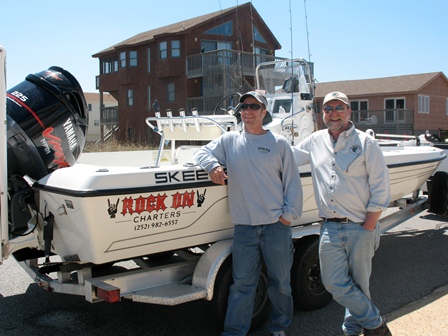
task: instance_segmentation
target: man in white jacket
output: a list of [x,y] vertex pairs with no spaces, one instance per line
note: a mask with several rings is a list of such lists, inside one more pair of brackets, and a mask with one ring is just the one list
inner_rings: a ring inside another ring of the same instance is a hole
[[388,170],[381,150],[376,140],[356,128],[350,120],[351,112],[349,98],[342,92],[331,92],[325,96],[323,103],[323,119],[328,128],[315,132],[295,147],[295,156],[307,159],[297,163],[304,164],[307,160],[311,163],[314,191],[320,217],[324,219],[321,227],[319,253],[322,278],[323,284],[337,302],[346,308],[345,316],[342,328],[345,335],[390,336],[391,334],[377,307],[373,304],[370,297],[369,284],[372,266],[372,258],[379,244],[380,232],[378,222],[381,214],[388,206],[390,199],[390,187]]

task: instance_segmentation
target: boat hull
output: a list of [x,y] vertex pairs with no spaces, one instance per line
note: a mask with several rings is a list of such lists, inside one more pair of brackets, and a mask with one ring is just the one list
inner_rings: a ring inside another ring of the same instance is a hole
[[[212,183],[205,172],[196,166],[167,165],[156,168],[143,167],[103,166],[79,163],[71,167],[58,170],[38,181],[35,186],[39,191],[41,213],[47,215],[51,212],[54,216],[54,227],[53,252],[67,260],[99,264],[162,252],[198,246],[233,237],[233,225],[230,218],[227,199],[227,187]],[[444,154],[435,149],[422,151],[417,154],[413,150],[397,152],[389,150],[384,152],[390,175],[392,200],[396,200],[417,190],[430,177],[442,160]],[[311,224],[319,221],[309,165],[299,166],[304,196],[302,218],[292,223],[293,226]],[[114,163],[127,162],[117,158],[115,153]]]

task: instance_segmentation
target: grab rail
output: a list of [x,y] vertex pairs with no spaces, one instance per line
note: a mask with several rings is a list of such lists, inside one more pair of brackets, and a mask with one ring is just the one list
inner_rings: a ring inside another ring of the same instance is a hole
[[[156,112],[156,117],[148,117],[145,121],[150,128],[161,136],[156,162],[156,166],[159,166],[165,140],[171,140],[171,160],[173,164],[176,156],[175,140],[205,141],[209,141],[218,137],[228,131],[237,129],[237,120],[235,116],[229,115],[210,115],[174,116],[168,110],[167,117],[161,117],[160,112]],[[156,122],[155,126],[152,122]]]

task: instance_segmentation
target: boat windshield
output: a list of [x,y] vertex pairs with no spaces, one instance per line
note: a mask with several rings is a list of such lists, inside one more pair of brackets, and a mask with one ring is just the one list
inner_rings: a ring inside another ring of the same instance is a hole
[[[261,90],[265,92],[266,95],[280,93],[292,93],[299,92],[304,94],[308,94],[312,98],[314,87],[313,80],[312,65],[304,60],[302,59],[297,59],[293,60],[289,60],[261,63],[256,70],[256,80],[257,90]],[[286,111],[287,106],[283,106]]]

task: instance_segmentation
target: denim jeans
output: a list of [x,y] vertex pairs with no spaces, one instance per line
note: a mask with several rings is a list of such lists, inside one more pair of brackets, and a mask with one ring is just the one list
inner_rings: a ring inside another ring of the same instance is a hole
[[337,302],[346,308],[344,321],[342,328],[345,334],[350,335],[362,334],[363,328],[374,329],[380,326],[382,322],[379,310],[371,301],[370,296],[369,284],[372,266],[372,258],[379,245],[380,232],[378,224],[373,232],[366,230],[358,223],[350,222],[346,224],[335,222],[323,222],[321,229],[319,252],[323,284]]
[[282,331],[291,324],[293,312],[293,302],[290,284],[290,273],[293,257],[293,247],[290,227],[277,222],[272,224],[255,226],[243,225],[235,225],[232,256],[233,266],[233,277],[234,283],[230,289],[227,311],[222,335],[246,335],[250,328],[253,311],[253,306],[263,260],[267,268],[268,282],[268,293],[271,303],[271,310],[267,328],[269,332]]

